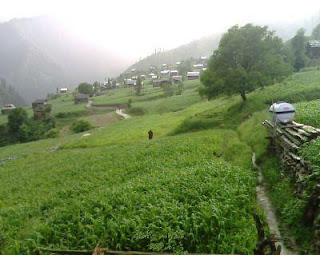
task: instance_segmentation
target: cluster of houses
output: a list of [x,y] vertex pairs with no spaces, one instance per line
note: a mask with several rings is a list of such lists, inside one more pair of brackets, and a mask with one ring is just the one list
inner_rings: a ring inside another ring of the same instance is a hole
[[[181,66],[181,61],[177,61],[172,69],[170,69],[166,63],[162,64],[159,72],[156,66],[150,66],[149,69],[150,73],[146,75],[147,74],[142,74],[139,76],[142,82],[146,79],[151,79],[152,83],[154,87],[162,86],[166,84],[173,84],[182,83],[183,77],[175,67]],[[206,70],[208,58],[204,56],[200,57],[196,64],[195,63],[192,67],[193,70],[186,73],[185,76],[187,80],[192,80],[199,79],[201,72]],[[138,76],[135,75],[130,78],[124,79],[124,85],[127,87],[131,87],[136,86],[137,82]],[[131,73],[136,73],[136,69],[131,69]]]

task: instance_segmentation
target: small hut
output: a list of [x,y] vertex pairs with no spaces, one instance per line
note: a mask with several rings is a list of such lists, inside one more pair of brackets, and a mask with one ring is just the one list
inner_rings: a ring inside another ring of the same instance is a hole
[[85,94],[77,93],[79,94],[75,94],[74,97],[75,104],[86,103],[88,103],[89,99],[89,95]]
[[16,108],[13,104],[6,104],[2,107],[1,111],[2,115],[6,115],[9,114],[10,111]]
[[35,120],[42,119],[49,115],[51,112],[51,104],[48,104],[47,100],[45,99],[36,99],[32,104],[32,106],[34,114],[34,118]]
[[135,86],[137,81],[132,79],[126,79],[125,84],[128,88],[129,87]]
[[163,87],[161,86],[166,85],[171,83],[170,78],[163,78],[161,79],[154,79],[153,82],[153,87]]
[[172,78],[172,82],[173,84],[182,83],[182,76],[180,76],[176,75],[178,76],[173,76]]
[[170,76],[178,76],[179,75],[179,71],[177,70],[170,70]]
[[68,88],[60,88],[60,93],[63,94],[67,93],[68,92]]
[[319,58],[320,56],[320,41],[318,40],[310,40],[308,43],[307,47],[308,51],[312,57],[313,58]]
[[200,78],[200,72],[187,72],[187,79],[190,80],[195,80]]

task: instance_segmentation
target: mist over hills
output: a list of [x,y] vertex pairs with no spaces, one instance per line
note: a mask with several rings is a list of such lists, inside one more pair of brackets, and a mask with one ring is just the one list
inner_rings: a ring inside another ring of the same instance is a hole
[[17,93],[13,87],[8,84],[7,83],[5,79],[1,78],[0,79],[0,105],[4,105],[8,103],[11,103],[15,105],[16,106],[22,106],[26,104],[26,103],[22,97]]
[[128,70],[134,68],[138,70],[147,70],[151,66],[158,66],[165,63],[165,64],[172,65],[179,61],[184,60],[190,58],[198,58],[202,56],[208,56],[212,55],[214,49],[216,49],[219,43],[222,34],[214,34],[186,44],[178,47],[171,50],[161,52],[157,52],[143,59],[129,67]]
[[[220,39],[223,34],[213,34],[210,36],[204,37],[200,39],[167,51],[159,52],[153,54],[142,59],[131,66],[126,70],[129,71],[132,69],[142,70],[146,70],[152,65],[159,66],[164,63],[171,65],[178,61],[187,59],[192,58],[198,58],[201,56],[211,56],[214,50],[218,47]],[[268,26],[269,29],[275,31],[276,35],[280,37],[284,42],[291,39],[296,33],[298,29],[303,28],[306,30],[306,35],[310,35],[313,29],[316,25],[320,23],[320,11],[314,15],[303,20],[298,21],[294,23],[259,23],[256,25],[264,26]]]
[[0,77],[4,77],[28,103],[35,98],[44,97],[47,93],[56,91],[56,87],[67,87],[71,88],[77,86],[80,82],[85,81],[92,82],[96,80],[102,80],[106,77],[115,75],[122,71],[128,64],[128,62],[116,56],[111,52],[108,52],[88,43],[67,31],[55,20],[47,17],[36,17],[38,18],[16,19],[0,24]]

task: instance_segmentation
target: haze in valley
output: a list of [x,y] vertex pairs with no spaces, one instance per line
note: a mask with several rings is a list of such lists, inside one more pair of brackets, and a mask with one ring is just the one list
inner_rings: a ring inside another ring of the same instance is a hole
[[0,77],[4,78],[29,102],[34,99],[54,91],[60,86],[75,87],[80,82],[85,81],[89,82],[102,81],[107,77],[116,76],[141,59],[152,54],[156,51],[169,50],[201,38],[214,35],[214,40],[208,44],[204,53],[213,52],[221,34],[231,26],[236,24],[243,25],[247,23],[254,23],[260,25],[269,25],[271,29],[277,30],[279,36],[285,40],[291,38],[299,27],[305,27],[309,33],[314,25],[320,21],[320,5],[318,0],[307,0],[302,2],[273,0],[267,1],[255,1],[251,0],[237,1],[212,1],[208,0],[188,1],[174,1],[170,0],[154,1],[141,0],[133,1],[118,0],[104,1],[95,0],[87,1],[65,1],[59,0],[51,1],[31,0],[27,1],[11,0],[2,0],[0,15]]

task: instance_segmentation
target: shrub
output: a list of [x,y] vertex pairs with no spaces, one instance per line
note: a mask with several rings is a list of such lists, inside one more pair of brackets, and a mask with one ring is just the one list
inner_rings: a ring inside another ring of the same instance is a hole
[[127,110],[128,114],[135,115],[141,115],[145,114],[145,110],[141,107],[132,107]]
[[43,138],[57,138],[59,135],[59,133],[57,129],[52,129],[50,130],[43,135]]
[[88,121],[82,120],[78,120],[76,121],[72,124],[71,128],[73,132],[78,133],[86,131],[91,129],[92,127],[92,126]]

